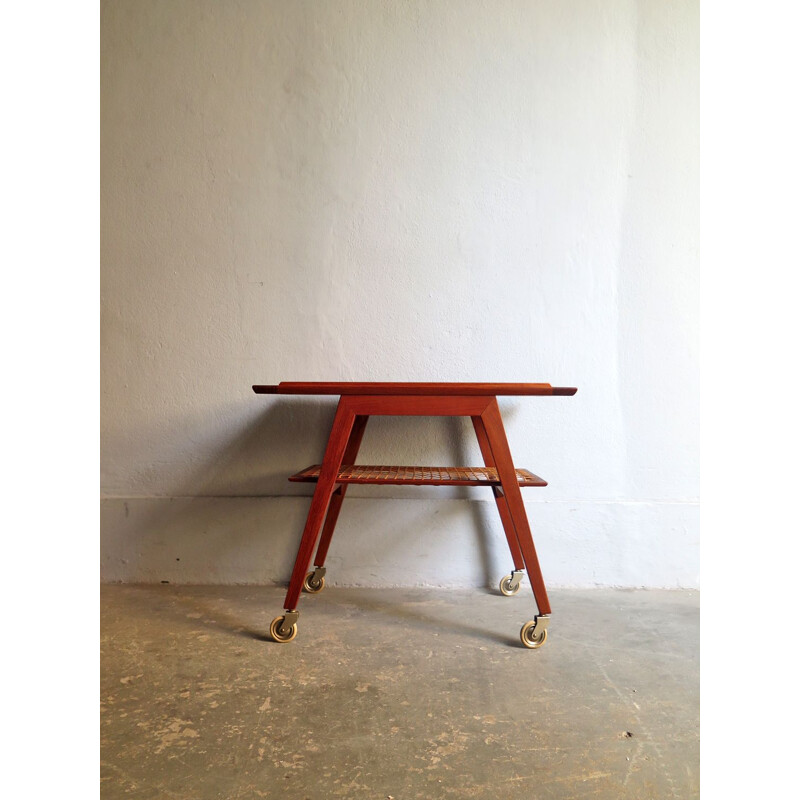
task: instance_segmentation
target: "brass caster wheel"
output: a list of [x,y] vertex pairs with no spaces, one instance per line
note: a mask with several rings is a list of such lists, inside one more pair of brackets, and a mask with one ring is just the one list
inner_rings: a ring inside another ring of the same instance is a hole
[[[547,637],[547,631],[546,627],[542,627],[539,618],[525,623],[522,627],[520,633],[520,639],[524,647],[531,649],[537,649],[545,644]],[[536,632],[537,622],[539,625],[540,630]]]
[[307,574],[303,583],[303,589],[308,593],[319,593],[325,587],[325,580],[324,576],[318,576],[316,570]]
[[285,620],[285,616],[278,616],[270,623],[270,634],[274,641],[280,643],[285,643],[294,639],[297,634],[297,622],[293,623],[290,627],[288,633],[281,632],[281,628],[284,624]]
[[505,596],[511,596],[515,595],[519,592],[521,584],[520,581],[522,576],[516,576],[512,573],[503,577],[499,585],[500,592]]

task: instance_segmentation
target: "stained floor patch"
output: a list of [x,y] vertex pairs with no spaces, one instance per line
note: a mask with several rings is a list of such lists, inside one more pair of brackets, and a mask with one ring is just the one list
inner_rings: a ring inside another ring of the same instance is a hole
[[534,614],[533,598],[522,593],[510,598],[482,591],[382,590],[326,588],[320,595],[302,597],[298,638],[282,646],[266,640],[270,620],[281,611],[284,590],[273,587],[187,587],[154,585],[102,587],[101,781],[103,799],[143,798],[287,798],[494,798],[506,794],[542,798],[694,798],[699,794],[699,695],[698,592],[551,591],[553,613],[547,645],[532,652],[518,642],[519,627]]

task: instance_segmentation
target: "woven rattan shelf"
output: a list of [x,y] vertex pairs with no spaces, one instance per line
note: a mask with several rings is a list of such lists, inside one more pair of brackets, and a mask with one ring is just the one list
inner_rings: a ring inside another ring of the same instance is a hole
[[[448,485],[479,486],[500,486],[500,481],[496,469],[487,467],[458,467],[349,465],[339,468],[336,483],[373,484]],[[515,469],[520,487],[543,487],[547,485],[546,481],[524,469]],[[299,482],[313,482],[318,480],[322,465],[317,464],[309,467],[291,476],[288,480]]]

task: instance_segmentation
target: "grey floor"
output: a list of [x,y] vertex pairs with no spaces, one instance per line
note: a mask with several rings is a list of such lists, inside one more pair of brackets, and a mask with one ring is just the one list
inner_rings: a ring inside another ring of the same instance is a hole
[[103,799],[122,798],[309,798],[554,798],[691,798],[699,795],[699,593],[690,591],[551,591],[553,614],[548,641],[540,650],[525,650],[517,639],[520,625],[534,615],[529,588],[511,599],[489,591],[326,589],[319,595],[302,597],[298,637],[283,646],[265,640],[270,620],[282,609],[284,589],[273,587],[104,586],[102,590],[101,782]]

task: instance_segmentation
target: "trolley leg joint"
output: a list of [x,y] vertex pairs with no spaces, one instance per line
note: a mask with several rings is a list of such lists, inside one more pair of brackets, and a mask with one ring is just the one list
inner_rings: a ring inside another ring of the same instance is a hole
[[534,637],[539,635],[546,630],[551,617],[549,615],[536,615],[534,618],[534,626],[530,634]]
[[296,610],[286,610],[283,621],[279,629],[279,633],[287,637],[291,632],[293,624],[294,625],[298,622],[299,616],[299,612]]
[[516,592],[520,585],[524,574],[524,570],[516,570],[516,569],[511,572],[509,582],[508,580],[507,589],[512,593]]
[[321,579],[325,576],[326,572],[326,567],[322,566],[315,566],[311,574],[309,575],[308,582],[311,587],[315,588],[319,586]]

